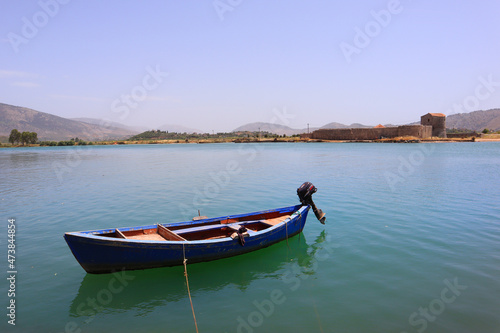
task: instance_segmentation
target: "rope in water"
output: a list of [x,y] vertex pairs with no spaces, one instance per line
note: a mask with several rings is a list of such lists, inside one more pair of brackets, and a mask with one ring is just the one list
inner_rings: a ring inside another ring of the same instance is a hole
[[[298,211],[299,217],[299,218],[298,220],[300,225],[302,217],[301,214],[301,213],[302,212]],[[302,233],[301,231],[299,234],[299,240],[300,242],[300,237]]]
[[285,222],[286,232],[286,239],[288,248],[289,248],[288,237],[288,232],[287,228],[288,222]]
[[190,292],[188,277],[187,268],[187,260],[185,256],[185,248],[183,243],[183,253],[184,261],[183,259],[184,269],[184,274],[186,278],[187,289],[193,315],[196,331],[198,333],[198,328],[196,319],[193,305]]

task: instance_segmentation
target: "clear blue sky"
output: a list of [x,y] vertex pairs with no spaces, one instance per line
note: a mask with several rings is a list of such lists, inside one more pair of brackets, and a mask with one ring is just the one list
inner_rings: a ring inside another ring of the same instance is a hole
[[[153,128],[166,123],[183,125],[207,131],[229,131],[243,124],[257,121],[282,123],[294,128],[323,125],[330,122],[375,124],[382,123],[401,124],[419,120],[421,115],[430,112],[452,113],[500,107],[500,4],[499,0],[461,1],[323,1],[317,0],[297,1],[231,0],[210,1],[112,1],[43,0],[39,1],[3,1],[0,13],[0,102],[27,107],[65,117],[88,117],[113,120],[130,125],[143,125]],[[286,114],[283,121],[275,113]]]

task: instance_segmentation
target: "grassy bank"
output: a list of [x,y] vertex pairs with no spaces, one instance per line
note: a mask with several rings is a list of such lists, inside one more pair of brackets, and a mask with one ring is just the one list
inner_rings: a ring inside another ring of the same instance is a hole
[[[308,142],[312,143],[317,142],[364,142],[368,143],[372,142],[385,143],[410,143],[433,142],[473,142],[500,141],[500,134],[488,134],[478,138],[471,137],[469,138],[439,138],[435,137],[426,139],[421,139],[414,137],[404,137],[390,138],[375,140],[330,140],[302,139],[298,137],[261,138],[263,139],[247,138],[220,138],[191,140],[187,139],[183,140],[176,140],[172,139],[162,140],[120,140],[94,141],[88,142],[87,145],[130,145],[153,144],[204,144],[227,143],[268,143],[279,142],[283,143]],[[0,148],[36,147],[47,146],[38,144],[14,145],[7,143],[1,143]],[[77,145],[62,145],[71,147]]]

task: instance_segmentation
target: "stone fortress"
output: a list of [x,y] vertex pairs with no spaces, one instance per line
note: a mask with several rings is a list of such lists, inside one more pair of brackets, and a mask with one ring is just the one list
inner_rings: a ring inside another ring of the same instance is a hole
[[324,140],[375,140],[387,138],[406,137],[410,136],[420,139],[424,139],[433,137],[446,138],[446,116],[441,113],[427,113],[421,117],[421,121],[420,125],[406,125],[390,127],[386,127],[379,125],[373,128],[353,128],[331,129],[322,129],[316,130],[311,133],[301,135],[302,138],[306,138]]

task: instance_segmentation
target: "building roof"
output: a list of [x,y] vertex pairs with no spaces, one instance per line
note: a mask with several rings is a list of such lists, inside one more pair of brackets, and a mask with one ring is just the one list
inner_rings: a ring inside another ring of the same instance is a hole
[[442,113],[428,113],[432,116],[437,117],[446,117],[446,115]]
[[386,127],[380,124],[377,125],[373,128],[384,128]]

